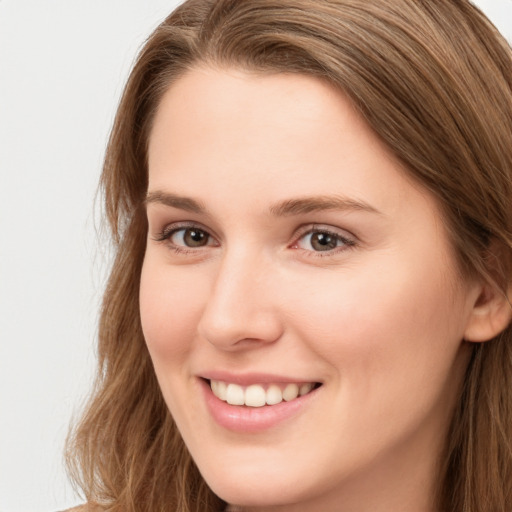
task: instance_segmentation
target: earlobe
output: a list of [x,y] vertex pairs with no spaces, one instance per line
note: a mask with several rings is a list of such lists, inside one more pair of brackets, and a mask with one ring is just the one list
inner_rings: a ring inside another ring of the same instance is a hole
[[504,330],[505,330],[512,320],[512,306],[509,298],[512,290],[507,290],[507,294],[497,286],[495,284],[485,283],[481,288],[480,294],[475,302],[464,333],[464,339],[469,342],[483,342],[491,340]]

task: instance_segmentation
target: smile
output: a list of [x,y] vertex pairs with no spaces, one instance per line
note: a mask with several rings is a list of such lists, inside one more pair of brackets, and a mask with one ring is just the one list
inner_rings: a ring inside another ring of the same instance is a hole
[[292,401],[311,392],[318,384],[311,382],[307,383],[269,384],[254,384],[247,386],[243,386],[218,380],[210,380],[210,386],[213,394],[221,400],[231,405],[244,405],[250,407],[262,407],[266,405],[277,405],[283,401],[288,402]]

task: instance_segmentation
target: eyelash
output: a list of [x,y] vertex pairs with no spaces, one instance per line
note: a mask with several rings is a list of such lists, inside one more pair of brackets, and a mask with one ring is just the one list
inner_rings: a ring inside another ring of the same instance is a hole
[[174,244],[170,241],[172,236],[178,232],[183,230],[194,229],[201,232],[206,234],[210,238],[214,238],[208,232],[208,231],[199,225],[191,223],[190,224],[186,223],[187,224],[174,224],[165,228],[159,233],[158,233],[154,239],[155,241],[164,243],[167,242],[174,251],[179,254],[185,254],[196,253],[198,249],[203,248],[201,247],[196,248],[184,246]]
[[[294,237],[294,241],[290,247],[294,249],[301,250],[310,257],[327,257],[354,248],[357,244],[356,240],[346,237],[341,234],[318,225],[313,225],[298,233]],[[172,236],[180,231],[190,229],[194,229],[203,233],[210,239],[214,239],[207,230],[199,225],[193,223],[189,224],[172,225],[167,227],[155,236],[154,240],[158,242],[168,242],[171,247],[176,253],[185,255],[196,252],[204,247],[211,247],[211,245],[200,246],[196,248],[179,245],[170,242]],[[341,243],[343,245],[324,251],[318,251],[306,249],[298,247],[299,242],[307,236],[317,233],[334,237],[337,243]]]
[[[306,228],[306,230],[298,233],[295,237],[295,241],[291,247],[299,250],[303,250],[309,256],[319,258],[332,256],[341,252],[354,248],[356,245],[355,239],[344,236],[327,228],[317,225]],[[316,233],[335,238],[336,243],[341,243],[341,245],[331,249],[323,251],[318,251],[298,248],[299,242],[309,235],[312,235]]]

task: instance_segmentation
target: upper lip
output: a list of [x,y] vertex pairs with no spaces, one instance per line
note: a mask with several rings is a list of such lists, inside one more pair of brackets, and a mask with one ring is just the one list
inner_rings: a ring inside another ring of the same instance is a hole
[[243,386],[248,386],[254,384],[287,383],[297,383],[297,384],[314,382],[312,383],[320,382],[315,379],[301,378],[286,376],[275,374],[253,372],[240,374],[219,370],[213,370],[200,373],[198,377],[208,380],[222,381],[224,382],[237,384]]

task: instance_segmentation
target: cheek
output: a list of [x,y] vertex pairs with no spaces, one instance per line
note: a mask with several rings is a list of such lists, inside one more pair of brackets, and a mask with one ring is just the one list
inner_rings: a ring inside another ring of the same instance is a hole
[[206,301],[206,291],[205,286],[198,286],[197,279],[192,272],[172,272],[170,268],[157,264],[149,255],[144,262],[141,276],[140,295],[140,308],[142,328],[147,345],[156,367],[163,363],[177,363],[183,360],[192,349],[196,335],[196,328]]
[[308,286],[311,280],[306,278],[301,288],[298,278],[294,281],[299,285],[298,293],[287,297],[289,318],[295,318],[295,324],[301,331],[298,335],[307,340],[311,348],[324,359],[331,362],[345,378],[352,378],[359,381],[362,387],[381,380],[408,379],[417,375],[419,380],[428,372],[446,371],[455,356],[463,335],[467,312],[463,297],[455,297],[450,285],[454,278],[446,275],[437,267],[424,259],[416,269],[394,257],[384,272],[373,268],[366,272],[359,272],[355,269],[336,275],[330,275],[323,281],[317,278],[315,290]]
[[[413,271],[404,266],[394,268],[390,264],[386,273],[369,272],[367,276],[354,271],[351,277],[344,276],[339,282],[323,283],[317,281],[318,293],[301,294],[301,298],[290,303],[290,315],[294,315],[298,338],[306,341],[317,357],[329,364],[329,382],[336,391],[331,398],[332,411],[340,411],[333,423],[330,439],[335,439],[341,424],[352,437],[367,439],[367,449],[380,439],[396,439],[400,433],[415,431],[429,416],[443,423],[454,402],[459,383],[462,378],[465,360],[460,359],[462,334],[467,312],[464,297],[456,297],[448,285],[449,279],[434,267]],[[380,434],[379,438],[374,437],[377,429]]]

